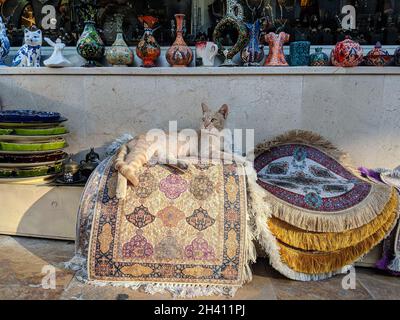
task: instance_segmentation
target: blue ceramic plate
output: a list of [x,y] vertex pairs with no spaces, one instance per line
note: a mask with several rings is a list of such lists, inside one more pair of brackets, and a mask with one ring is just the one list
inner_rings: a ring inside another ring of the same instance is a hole
[[29,110],[7,110],[5,111],[0,111],[0,122],[57,122],[61,117],[60,113],[54,112],[49,112]]

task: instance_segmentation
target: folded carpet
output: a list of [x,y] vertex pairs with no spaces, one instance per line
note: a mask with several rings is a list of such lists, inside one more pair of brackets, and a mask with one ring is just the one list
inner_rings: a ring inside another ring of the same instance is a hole
[[254,228],[260,242],[269,256],[273,267],[289,278],[306,281],[323,279],[338,273],[346,272],[352,264],[383,240],[393,228],[398,218],[398,196],[393,188],[380,184],[375,184],[359,176],[357,171],[349,165],[347,156],[327,140],[311,132],[296,130],[282,135],[271,141],[264,142],[256,147],[253,177],[249,177],[249,194],[250,210],[256,218]]
[[192,296],[218,294],[232,294],[247,281],[251,280],[250,261],[256,260],[251,229],[248,226],[246,185],[243,167],[235,164],[227,165],[211,165],[191,164],[185,173],[179,173],[160,165],[149,165],[142,168],[138,174],[140,182],[138,187],[129,186],[125,200],[116,198],[117,173],[113,167],[113,158],[108,158],[97,169],[86,186],[82,199],[79,214],[76,262],[80,260],[84,267],[81,271],[82,278],[90,283],[101,285],[107,284],[142,288],[149,293],[168,291],[178,296]]

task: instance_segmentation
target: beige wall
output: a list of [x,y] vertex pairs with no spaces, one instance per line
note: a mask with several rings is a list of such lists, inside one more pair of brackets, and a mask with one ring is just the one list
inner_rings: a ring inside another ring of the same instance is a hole
[[89,70],[74,68],[55,70],[41,68],[37,70],[0,69],[0,102],[6,109],[17,108],[29,108],[58,111],[69,118],[68,126],[71,132],[69,151],[75,153],[87,149],[91,146],[101,147],[123,133],[138,133],[153,128],[168,128],[168,121],[177,119],[179,128],[197,128],[201,117],[201,101],[215,107],[228,103],[231,108],[228,127],[233,128],[255,128],[256,143],[294,128],[312,130],[326,137],[350,153],[356,164],[374,167],[394,167],[400,164],[400,68],[367,68],[339,69],[331,68],[241,68],[236,69],[216,68],[199,68],[183,69],[161,68],[148,70],[136,68],[102,68]]

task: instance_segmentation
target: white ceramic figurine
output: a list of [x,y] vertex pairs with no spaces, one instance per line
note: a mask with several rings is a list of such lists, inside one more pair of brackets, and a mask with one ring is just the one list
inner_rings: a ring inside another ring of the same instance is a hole
[[57,39],[55,43],[50,39],[46,37],[44,39],[48,44],[54,48],[54,50],[51,56],[51,57],[44,61],[44,65],[51,68],[51,67],[55,68],[60,67],[67,67],[72,66],[72,64],[69,60],[64,57],[63,52],[64,47],[65,49],[65,44],[63,43],[62,42],[60,38]]

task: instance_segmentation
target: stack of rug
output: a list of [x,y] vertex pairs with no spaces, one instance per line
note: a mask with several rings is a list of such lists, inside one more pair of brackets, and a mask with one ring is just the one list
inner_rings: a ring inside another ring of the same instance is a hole
[[269,256],[273,267],[289,278],[303,281],[324,279],[335,274],[346,272],[350,266],[383,240],[393,230],[398,218],[398,196],[394,188],[381,184],[375,184],[363,178],[349,166],[345,155],[324,139],[312,133],[303,131],[292,131],[271,141],[260,144],[255,151],[254,176],[248,178],[251,211],[255,217],[254,229],[261,245]]
[[83,194],[78,218],[77,255],[70,264],[79,264],[81,279],[96,285],[113,285],[131,287],[135,289],[143,288],[146,292],[153,293],[166,290],[178,296],[192,296],[216,294],[232,294],[246,282],[251,280],[250,262],[257,258],[247,212],[246,184],[243,166],[237,165],[215,165],[191,164],[185,173],[179,173],[170,168],[160,165],[147,165],[140,169],[138,175],[140,182],[139,187],[128,186],[126,198],[119,200],[116,196],[117,173],[114,168],[112,156],[101,164],[92,175]]

